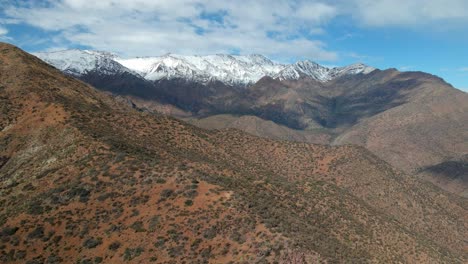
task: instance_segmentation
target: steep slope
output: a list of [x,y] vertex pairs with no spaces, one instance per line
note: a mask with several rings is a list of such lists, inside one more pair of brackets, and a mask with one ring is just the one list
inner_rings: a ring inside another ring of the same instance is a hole
[[414,88],[418,80],[400,81],[395,77],[398,73],[392,70],[375,70],[366,75],[343,76],[333,81],[323,83],[310,78],[282,81],[276,79],[264,78],[247,89],[249,105],[263,116],[274,113],[276,117],[274,121],[294,128],[307,130],[319,127],[340,133],[364,119],[385,111],[405,102],[404,94],[399,93]]
[[421,177],[426,179],[440,186],[444,186],[444,188],[451,192],[459,195],[464,197],[468,197],[468,155],[464,155],[466,156],[456,159],[449,159],[437,164],[421,168],[418,173]]
[[[449,159],[459,158],[468,153],[468,94],[455,89],[441,79],[431,75],[417,72],[400,73],[395,71],[387,77],[371,80],[349,80],[337,81],[332,85],[344,85],[353,87],[354,94],[347,93],[346,97],[357,103],[354,109],[368,112],[376,109],[374,105],[385,105],[384,109],[378,109],[374,115],[366,116],[355,125],[340,135],[334,142],[338,144],[349,143],[362,145],[392,164],[408,171],[418,168],[434,165]],[[362,107],[361,102],[367,104]],[[374,99],[369,101],[369,97]]]
[[190,262],[227,262],[270,263],[274,261],[288,263],[295,257],[310,263],[321,262],[341,263],[352,262],[464,263],[466,243],[466,202],[427,184],[403,175],[364,149],[350,146],[331,147],[301,143],[283,142],[253,137],[236,130],[205,131],[171,118],[137,111],[81,82],[66,76],[35,58],[10,45],[0,43],[0,90],[2,111],[0,127],[1,232],[0,249],[2,262],[99,262],[118,263],[131,261],[137,263],[153,261],[157,263]]

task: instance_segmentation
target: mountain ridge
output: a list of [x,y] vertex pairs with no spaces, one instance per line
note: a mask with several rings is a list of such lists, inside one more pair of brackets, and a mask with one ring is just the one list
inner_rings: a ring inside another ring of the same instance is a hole
[[[48,52],[36,52],[35,55],[63,71],[79,76],[87,72],[101,69],[102,73],[109,74],[115,72],[118,65],[103,64],[100,68],[95,62],[96,67],[92,68],[93,62],[110,60],[121,65],[120,71],[134,72],[147,80],[153,81],[178,78],[205,83],[215,80],[230,85],[246,85],[254,83],[266,75],[283,80],[288,79],[296,79],[304,76],[325,82],[344,75],[361,73],[366,74],[376,69],[362,64],[354,64],[342,67],[328,68],[306,60],[297,62],[293,64],[282,64],[274,62],[260,54],[240,55],[219,54],[202,56],[196,55],[181,55],[169,53],[161,56],[151,57],[140,57],[124,59],[108,52],[83,50],[71,50]],[[80,61],[88,61],[88,63],[80,63]],[[105,65],[110,68],[106,72]],[[313,68],[307,65],[315,65]]]

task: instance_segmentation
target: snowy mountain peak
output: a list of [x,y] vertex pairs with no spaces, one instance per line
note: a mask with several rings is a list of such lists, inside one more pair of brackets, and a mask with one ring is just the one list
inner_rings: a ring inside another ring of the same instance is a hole
[[76,75],[82,75],[92,71],[97,71],[102,74],[112,74],[125,72],[134,73],[133,71],[125,67],[116,61],[117,55],[108,52],[85,50],[70,49],[72,50],[57,51],[55,52],[38,52],[33,54],[42,60],[52,65],[62,71],[69,74]]
[[296,80],[302,78],[307,77],[323,82],[329,81],[334,79],[345,75],[366,74],[371,72],[376,69],[361,63],[358,63],[342,67],[328,68],[311,61],[306,60],[304,61],[300,61],[290,65],[286,66],[283,70],[273,77],[280,80]]
[[113,53],[105,51],[89,50],[84,50],[84,52],[88,52],[87,53],[99,56],[101,56],[112,59],[117,59],[119,56]]
[[322,81],[327,81],[329,76],[328,75],[329,69],[314,62],[307,60],[299,61],[293,64],[287,66],[280,72],[273,77],[282,80],[296,80],[305,77],[310,77],[317,80]]
[[291,64],[279,64],[260,54],[240,55],[219,54],[202,56],[196,55],[182,55],[170,53],[154,57],[139,57],[127,59],[123,59],[112,53],[103,51],[83,50],[74,49],[54,52],[40,52],[33,54],[46,62],[67,73],[78,76],[95,71],[99,73],[108,75],[125,72],[140,76],[151,81],[166,79],[183,79],[203,83],[214,81],[220,81],[229,85],[246,85],[254,83],[264,76],[268,76],[282,80],[295,80],[306,77],[325,82],[347,74],[366,74],[376,69],[359,63],[343,67],[328,68],[308,60],[301,61]]
[[357,64],[352,64],[347,66],[341,67],[337,67],[333,69],[337,69],[342,72],[346,72],[348,74],[356,74],[360,73],[367,74],[375,70],[375,68],[368,66],[362,63],[355,63]]
[[261,64],[270,65],[274,65],[275,63],[266,57],[260,54],[249,54],[251,55],[242,56],[238,56],[238,58],[242,60],[244,58],[248,58],[251,62],[255,62]]

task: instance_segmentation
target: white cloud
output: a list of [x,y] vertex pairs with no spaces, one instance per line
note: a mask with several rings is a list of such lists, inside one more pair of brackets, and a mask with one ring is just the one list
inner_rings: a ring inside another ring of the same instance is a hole
[[468,72],[468,67],[462,67],[458,69],[459,71],[464,72]]
[[342,5],[346,12],[351,12],[352,16],[362,23],[367,26],[416,26],[441,21],[468,21],[468,1],[464,0],[352,0]]
[[297,9],[296,14],[291,14],[303,19],[307,21],[317,22],[326,21],[336,16],[337,12],[336,7],[321,3],[310,3],[306,2],[308,3],[303,3],[298,6]]
[[[468,21],[468,0],[282,0],[240,0],[234,1],[202,0],[55,0],[22,2],[23,1],[0,1],[2,7],[0,23],[7,24],[25,23],[52,32],[50,39],[39,40],[49,42],[51,47],[61,47],[71,43],[84,45],[92,48],[113,51],[125,56],[157,55],[169,52],[191,54],[230,53],[234,51],[242,53],[260,53],[281,60],[299,57],[322,61],[336,61],[339,56],[337,51],[329,50],[326,44],[317,38],[327,34],[325,26],[337,17],[352,17],[359,25],[370,27],[398,26],[403,27],[423,26],[423,30],[427,29],[427,25],[437,23],[444,25],[459,21]],[[7,33],[5,28],[0,27],[0,36]],[[354,36],[345,34],[339,41]]]
[[6,35],[8,32],[9,31],[5,28],[1,26],[0,27],[0,36]]
[[8,29],[4,27],[1,24],[0,26],[0,41],[5,41],[9,42],[13,41],[13,38],[12,38],[6,35],[9,33]]
[[[316,1],[254,1],[182,0],[161,1],[155,0],[102,0],[96,1],[74,0],[64,0],[62,1],[51,1],[44,5],[33,3],[23,6],[9,6],[3,10],[10,21],[22,22],[46,30],[60,32],[56,39],[61,39],[63,43],[53,43],[58,46],[68,42],[89,46],[93,48],[114,51],[126,56],[149,55],[156,55],[170,52],[192,54],[225,53],[235,51],[242,53],[260,53],[280,59],[292,57],[307,57],[311,59],[331,61],[336,60],[338,56],[336,52],[328,50],[325,43],[303,35],[302,32],[323,32],[322,25],[337,15],[336,7]],[[276,37],[270,37],[269,33],[274,33]]]

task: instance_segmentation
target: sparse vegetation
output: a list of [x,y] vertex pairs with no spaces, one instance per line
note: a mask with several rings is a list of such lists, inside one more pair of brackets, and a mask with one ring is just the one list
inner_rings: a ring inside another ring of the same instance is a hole
[[83,247],[90,249],[90,248],[94,248],[101,244],[102,244],[102,239],[100,238],[89,238],[85,240],[83,244]]
[[[0,116],[0,124],[14,124],[0,134],[0,157],[8,157],[8,162],[0,166],[0,173],[12,179],[4,185],[16,187],[2,189],[0,221],[0,262],[41,263],[53,262],[70,263],[110,263],[126,261],[141,262],[205,263],[216,259],[236,263],[274,263],[288,257],[291,251],[317,263],[368,262],[458,263],[464,256],[463,243],[466,231],[462,224],[465,216],[464,202],[415,178],[407,177],[365,150],[352,146],[334,147],[257,138],[235,130],[205,131],[165,116],[135,111],[119,104],[109,97],[19,52],[0,51],[0,84],[7,88],[0,92],[0,109],[5,108],[3,102],[8,101],[7,117]],[[31,61],[27,67],[21,64],[23,59]],[[7,121],[25,117],[19,122]]]
[[116,241],[112,242],[108,247],[108,249],[114,251],[120,248],[121,244],[120,242]]
[[36,239],[43,238],[44,236],[44,228],[41,226],[36,227],[33,231],[32,231],[28,234],[28,238],[31,239]]
[[135,222],[131,225],[131,227],[134,231],[135,229],[135,232],[146,232],[146,230],[143,226],[143,225],[142,221],[137,221]]
[[170,197],[174,194],[174,191],[170,189],[166,189],[161,192],[161,197],[166,199]]
[[17,227],[12,227],[6,226],[2,228],[0,233],[0,237],[8,236],[12,236],[13,235],[17,232],[19,228]]
[[141,255],[141,253],[145,250],[141,247],[136,247],[138,248],[126,248],[124,254],[124,260],[127,261],[133,260],[135,258]]

